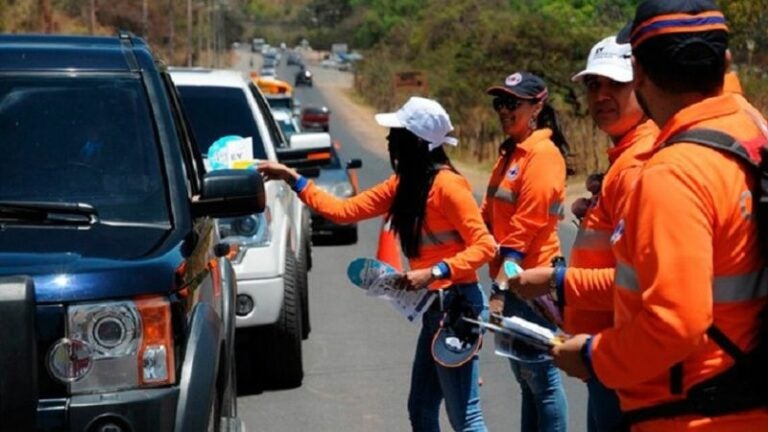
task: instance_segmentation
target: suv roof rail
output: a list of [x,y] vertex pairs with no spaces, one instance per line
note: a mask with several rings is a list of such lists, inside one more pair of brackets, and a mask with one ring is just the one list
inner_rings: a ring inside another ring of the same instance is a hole
[[133,51],[134,45],[133,38],[135,37],[133,33],[129,31],[123,30],[118,30],[118,37],[120,40],[125,58],[128,65],[131,71],[139,71],[140,69],[135,55]]

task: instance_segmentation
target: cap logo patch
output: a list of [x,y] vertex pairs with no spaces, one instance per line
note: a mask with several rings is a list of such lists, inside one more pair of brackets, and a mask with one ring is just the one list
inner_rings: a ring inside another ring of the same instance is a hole
[[505,81],[505,85],[511,87],[517,86],[522,80],[523,79],[521,74],[520,73],[516,73],[507,77]]

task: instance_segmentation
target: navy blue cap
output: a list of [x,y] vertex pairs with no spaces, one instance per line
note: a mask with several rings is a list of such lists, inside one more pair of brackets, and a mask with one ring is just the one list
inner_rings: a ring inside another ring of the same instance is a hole
[[445,367],[458,367],[470,361],[479,351],[482,341],[482,331],[478,326],[464,323],[465,327],[471,327],[473,328],[460,329],[453,325],[443,325],[434,336],[431,349],[433,358],[437,363]]
[[631,43],[633,48],[640,46],[643,42],[657,36],[681,33],[694,33],[720,30],[728,32],[723,13],[713,0],[645,0],[637,7],[634,19],[621,30],[617,36],[617,43]]
[[521,99],[532,100],[545,100],[548,95],[548,90],[544,81],[536,75],[526,72],[517,72],[508,76],[501,85],[493,86],[486,90],[486,93],[493,96],[497,96],[507,94]]

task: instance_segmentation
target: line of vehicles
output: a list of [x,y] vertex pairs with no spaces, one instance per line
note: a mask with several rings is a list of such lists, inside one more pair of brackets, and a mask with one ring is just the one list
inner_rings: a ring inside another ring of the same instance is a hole
[[[303,374],[301,343],[310,333],[307,271],[312,267],[312,240],[327,230],[281,182],[265,183],[253,169],[212,169],[206,157],[209,148],[223,136],[251,140],[254,159],[281,161],[297,168],[339,197],[358,192],[353,170],[361,166],[359,159],[341,163],[339,147],[326,132],[304,132],[292,106],[271,108],[271,103],[279,104],[280,94],[267,97],[254,81],[232,71],[169,68],[157,61],[144,41],[124,33],[116,37],[0,35],[0,274],[0,431],[240,431],[243,427],[237,413],[237,391],[265,387],[286,388],[301,385]],[[356,227],[344,226],[343,242],[357,241]]]

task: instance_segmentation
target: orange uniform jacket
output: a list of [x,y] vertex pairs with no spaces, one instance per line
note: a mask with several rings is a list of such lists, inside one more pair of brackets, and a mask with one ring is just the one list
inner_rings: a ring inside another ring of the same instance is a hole
[[[420,256],[411,258],[409,262],[411,269],[429,268],[444,260],[450,270],[450,279],[433,282],[429,289],[440,289],[455,284],[475,282],[478,280],[476,270],[490,260],[494,255],[496,247],[495,243],[483,222],[479,210],[471,192],[471,187],[464,177],[445,168],[437,174],[427,198]],[[349,223],[386,214],[392,205],[398,182],[397,177],[393,175],[383,182],[351,198],[342,200],[323,191],[311,182],[299,194],[300,199],[324,217],[339,223]]]
[[[516,145],[511,154],[501,154],[494,167],[482,206],[483,219],[490,228],[494,237],[499,243],[501,257],[514,256],[523,268],[531,268],[550,265],[551,259],[560,253],[560,246],[556,231],[556,226],[563,213],[566,171],[565,160],[550,138],[552,133],[550,129],[535,130],[526,140]],[[491,265],[491,277],[495,278],[500,266],[500,260],[495,260]]]
[[[616,258],[615,327],[604,331],[593,338],[590,353],[592,367],[598,379],[609,387],[617,389],[623,410],[645,407],[681,398],[670,393],[670,368],[678,362],[683,362],[683,393],[692,385],[720,372],[732,364],[732,359],[706,336],[706,330],[713,323],[742,349],[749,349],[755,343],[759,313],[765,304],[767,283],[755,284],[764,265],[759,255],[750,195],[753,179],[734,157],[700,145],[683,143],[661,148],[660,144],[677,133],[696,127],[706,127],[729,133],[748,147],[765,144],[766,137],[735,95],[723,94],[686,107],[671,118],[660,133],[653,155],[643,169],[612,238]],[[713,418],[658,420],[641,423],[634,430],[745,430],[768,430],[768,409]]]
[[615,268],[616,261],[611,248],[610,238],[614,227],[619,220],[629,192],[633,188],[643,164],[642,156],[651,150],[658,132],[658,128],[653,121],[649,120],[631,130],[612,148],[608,150],[610,166],[604,177],[596,206],[589,209],[582,221],[573,246],[565,276],[564,295],[564,329],[571,334],[584,333],[595,334],[613,325],[613,271],[607,269]]

